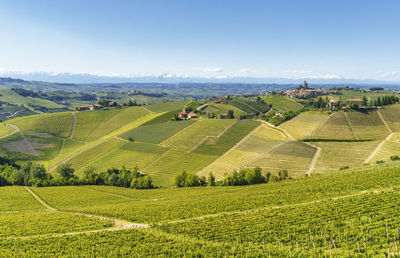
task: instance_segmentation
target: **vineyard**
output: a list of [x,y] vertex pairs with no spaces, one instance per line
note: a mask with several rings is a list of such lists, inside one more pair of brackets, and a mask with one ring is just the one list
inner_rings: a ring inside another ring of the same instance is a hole
[[[179,189],[134,190],[125,188],[102,186],[74,186],[33,188],[29,191],[22,187],[2,187],[0,197],[0,238],[2,242],[0,253],[1,257],[22,256],[210,256],[247,256],[251,257],[268,256],[368,256],[399,255],[399,218],[397,214],[400,207],[400,165],[396,162],[380,165],[373,165],[351,170],[323,174],[281,182],[250,186],[234,187],[206,187]],[[115,226],[122,222],[131,227]]]

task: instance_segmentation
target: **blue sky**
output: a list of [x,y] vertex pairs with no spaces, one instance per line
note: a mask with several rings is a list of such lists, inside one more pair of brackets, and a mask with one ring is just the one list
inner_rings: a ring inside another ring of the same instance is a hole
[[119,75],[173,74],[178,76],[227,77],[274,77],[299,78],[303,77],[328,78],[342,77],[349,78],[370,78],[400,81],[400,32],[400,1],[328,0],[257,1],[213,0],[179,0],[105,1],[75,0],[43,1],[5,0],[0,2],[0,71],[32,72],[39,71],[58,73],[62,72]]

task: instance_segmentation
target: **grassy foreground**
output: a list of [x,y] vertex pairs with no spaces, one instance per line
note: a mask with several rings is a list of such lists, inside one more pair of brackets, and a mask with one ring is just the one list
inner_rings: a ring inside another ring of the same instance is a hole
[[[25,256],[171,256],[250,256],[371,256],[398,255],[399,228],[400,220],[397,214],[400,207],[400,165],[397,161],[383,165],[367,166],[363,168],[311,176],[299,179],[261,185],[234,187],[216,187],[172,189],[140,190],[103,186],[77,186],[33,188],[35,196],[57,210],[49,211],[23,187],[0,187],[1,213],[8,212],[7,216],[0,216],[0,220],[6,220],[0,228],[0,256],[5,257],[18,255]],[[114,219],[149,224],[150,228],[108,230]],[[23,219],[40,217],[38,225],[29,224],[32,219]],[[59,233],[76,232],[67,236]]]

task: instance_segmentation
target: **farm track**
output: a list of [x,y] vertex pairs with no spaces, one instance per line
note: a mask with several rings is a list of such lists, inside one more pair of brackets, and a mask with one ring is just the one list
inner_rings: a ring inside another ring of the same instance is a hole
[[372,193],[379,193],[387,191],[392,191],[392,187],[388,188],[366,190],[358,192],[351,194],[320,199],[315,200],[306,202],[288,204],[257,208],[239,211],[232,211],[222,212],[195,217],[184,219],[169,221],[158,223],[159,224],[169,224],[180,223],[189,221],[194,220],[199,220],[212,217],[216,217],[228,215],[241,214],[246,214],[261,211],[275,209],[281,209],[291,207],[304,206],[319,203],[325,201],[332,201],[349,198],[356,196]]
[[85,231],[71,232],[56,234],[48,234],[28,236],[18,237],[12,237],[15,239],[29,239],[41,237],[58,237],[70,235],[86,234],[102,232],[113,231],[117,231],[131,229],[142,229],[150,227],[148,224],[139,224],[113,218],[101,216],[97,215],[71,211],[61,211],[51,206],[44,201],[33,191],[30,188],[26,187],[24,188],[42,205],[48,210],[54,212],[64,212],[73,214],[82,215],[87,217],[96,218],[103,220],[110,221],[114,224],[112,227],[102,229]]
[[150,113],[154,113],[154,112],[143,106],[141,106],[142,108]]
[[13,124],[6,124],[12,127],[18,131],[22,137],[23,139],[29,147],[33,150],[34,150],[33,146],[32,146],[31,142],[26,139],[24,134],[21,129],[17,126]]
[[16,115],[20,112],[26,110],[25,108],[20,110],[19,110],[8,116],[6,117],[9,119],[10,119]]
[[306,175],[310,176],[312,171],[313,171],[316,163],[319,157],[321,152],[321,148],[312,144],[308,143],[305,143],[308,145],[312,147],[316,148],[316,152],[315,152],[313,157],[308,168],[306,172]]
[[7,124],[6,122],[6,126],[9,126],[14,128],[14,131],[0,137],[0,139],[2,139],[14,134],[14,133],[18,132],[18,131],[15,127],[10,124]]
[[390,140],[390,139],[394,134],[394,133],[388,125],[386,121],[384,119],[382,115],[379,110],[377,111],[378,115],[384,124],[387,129],[390,133],[385,139],[381,141],[378,145],[373,151],[367,158],[364,162],[364,164],[369,163],[371,159],[375,156],[386,142]]
[[344,112],[344,115],[349,126],[349,128],[353,137],[355,138],[353,139],[358,139],[358,138],[355,134],[353,129],[353,125],[347,113],[348,112]]
[[76,117],[75,112],[70,113],[72,114],[73,118],[73,122],[70,134],[69,139],[72,139],[76,123]]

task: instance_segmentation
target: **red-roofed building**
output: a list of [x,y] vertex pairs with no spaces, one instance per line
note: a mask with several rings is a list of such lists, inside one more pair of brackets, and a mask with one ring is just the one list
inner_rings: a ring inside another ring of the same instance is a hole
[[178,112],[178,117],[181,118],[185,119],[188,118],[188,114],[185,112],[180,112],[179,114]]
[[188,113],[188,117],[189,119],[198,118],[197,114],[193,113],[189,114]]
[[361,99],[357,98],[352,98],[354,99],[347,99],[347,105],[350,105],[350,103],[356,103],[358,106],[362,106],[363,105],[363,101]]

